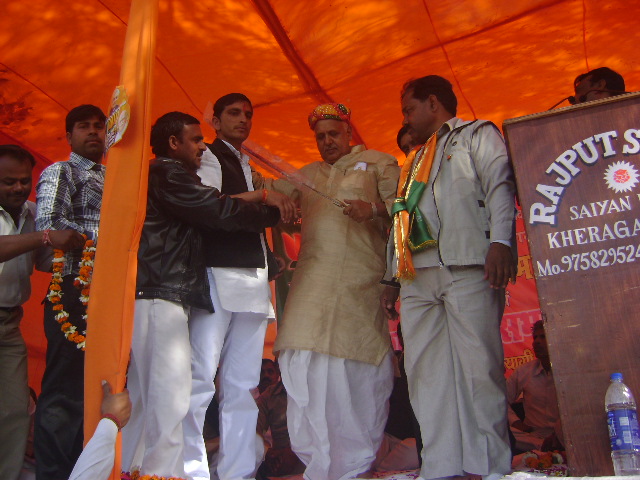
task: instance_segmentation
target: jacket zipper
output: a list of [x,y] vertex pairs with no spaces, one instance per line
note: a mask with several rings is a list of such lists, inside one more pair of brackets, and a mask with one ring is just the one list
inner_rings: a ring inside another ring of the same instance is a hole
[[[440,170],[442,163],[442,159],[441,159],[435,176],[432,185],[432,193],[437,216],[439,221],[440,227],[438,230],[438,235],[437,242],[439,262],[439,267],[443,268],[445,265],[443,261],[440,249],[440,236],[442,228],[442,223],[441,219],[439,215],[439,211],[435,194],[435,186]],[[477,122],[477,119],[475,120],[455,128],[449,132],[449,134],[444,144],[442,152],[443,158],[450,140],[452,139],[452,137],[465,127],[472,125]]]

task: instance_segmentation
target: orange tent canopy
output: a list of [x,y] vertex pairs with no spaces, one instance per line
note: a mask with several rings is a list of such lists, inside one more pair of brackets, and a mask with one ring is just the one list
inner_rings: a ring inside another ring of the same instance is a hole
[[[637,90],[640,80],[635,19],[640,18],[640,1],[610,0],[347,0],[160,0],[152,120],[170,110],[183,110],[201,119],[206,103],[234,90],[251,97],[256,111],[251,139],[297,166],[320,159],[305,118],[317,103],[330,101],[343,102],[353,109],[352,119],[357,136],[369,147],[402,156],[394,141],[401,122],[399,92],[406,79],[436,73],[452,81],[459,100],[459,117],[491,119],[499,125],[504,119],[544,110],[571,93],[574,76],[599,66],[608,66],[624,74],[628,90]],[[130,0],[3,0],[0,36],[0,143],[18,143],[35,152],[38,164],[34,176],[50,163],[67,158],[69,149],[65,139],[64,118],[69,109],[82,103],[94,103],[106,110],[113,89],[119,82],[125,36],[129,20]],[[41,330],[41,315],[28,315],[44,296],[47,276],[36,277],[23,328]],[[36,352],[38,360],[29,364],[35,387],[43,369],[44,339],[31,343],[30,353]],[[203,124],[208,140],[214,137],[213,131]]]
[[[631,91],[640,84],[635,17],[640,19],[640,2],[619,0],[370,0],[161,0],[154,82],[153,119],[170,110],[183,110],[200,118],[207,102],[233,90],[247,94],[254,103],[255,117],[251,139],[298,166],[319,159],[305,116],[320,102],[340,101],[352,108],[355,130],[368,147],[400,155],[394,137],[401,123],[399,91],[406,79],[433,73],[451,79],[459,99],[459,116],[486,118],[500,124],[504,119],[543,110],[572,93],[572,82],[577,74],[605,64],[623,74]],[[113,88],[118,84],[130,0],[31,0],[4,0],[0,41],[0,140],[24,144],[39,155],[39,161],[47,163],[66,158],[69,150],[64,137],[64,117],[69,109],[81,103],[94,103],[106,109]],[[204,135],[214,137],[208,125]]]

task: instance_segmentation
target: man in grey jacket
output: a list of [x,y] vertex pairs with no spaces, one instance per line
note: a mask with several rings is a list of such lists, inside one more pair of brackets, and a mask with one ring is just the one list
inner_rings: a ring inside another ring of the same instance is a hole
[[[492,480],[509,472],[511,458],[507,430],[503,352],[499,327],[504,307],[504,290],[509,280],[515,280],[514,235],[514,181],[501,134],[492,122],[480,121],[466,122],[456,117],[457,100],[447,79],[433,75],[406,82],[402,92],[402,112],[415,144],[425,144],[408,157],[401,175],[394,210],[396,278],[401,286],[403,331],[406,345],[405,362],[412,404],[421,428],[423,440],[421,479],[462,478],[479,475]],[[389,285],[380,300],[389,318],[396,315],[394,306],[399,290]]]

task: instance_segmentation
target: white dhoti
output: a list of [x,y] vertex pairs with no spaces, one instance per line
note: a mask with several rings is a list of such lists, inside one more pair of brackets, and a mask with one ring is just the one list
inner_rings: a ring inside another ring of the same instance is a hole
[[282,350],[279,359],[282,379],[288,395],[287,420],[292,449],[307,466],[304,475],[305,480],[340,480],[350,478],[370,469],[382,440],[388,413],[388,401],[393,385],[392,353],[386,355],[379,366],[304,350]]
[[184,459],[186,473],[192,480],[208,480],[210,476],[206,451],[202,434],[206,410],[215,393],[214,378],[218,368],[220,425],[220,448],[218,458],[217,475],[220,480],[236,480],[254,478],[256,467],[256,430],[258,411],[252,392],[259,383],[260,373],[268,315],[264,313],[244,312],[232,312],[223,308],[216,287],[216,281],[208,268],[214,314],[198,309],[192,309],[189,325],[192,351],[191,372],[193,385],[189,411],[183,423],[185,448]]
[[401,293],[402,300],[401,311],[403,336],[405,344],[405,366],[408,378],[410,399],[421,429],[423,444],[421,478],[426,479],[468,474],[509,474],[511,457],[507,431],[506,389],[503,368],[503,352],[500,331],[504,297],[504,290],[492,290],[485,279],[483,266],[466,267],[436,267],[416,269],[416,277],[412,282],[402,286]]
[[191,360],[188,325],[187,325],[189,309],[178,303],[157,299],[138,299],[135,303],[134,330],[127,386],[132,404],[132,412],[130,420],[123,430],[122,466],[124,470],[139,470],[142,475],[153,475],[184,478],[182,422],[188,410],[191,390]]

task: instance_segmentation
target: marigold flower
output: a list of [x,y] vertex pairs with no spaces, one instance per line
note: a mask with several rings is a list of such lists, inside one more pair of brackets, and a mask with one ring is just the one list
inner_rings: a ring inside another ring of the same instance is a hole
[[[64,254],[61,250],[55,249],[52,267],[53,274],[47,295],[47,299],[53,304],[52,309],[59,313],[55,315],[55,319],[61,326],[61,330],[64,334],[66,339],[75,343],[78,349],[85,350],[86,331],[81,334],[77,332],[77,327],[69,321],[69,314],[64,311],[64,307],[62,303],[62,289],[60,284],[63,282],[62,273],[64,269],[65,262],[65,258]],[[74,286],[80,290],[79,300],[85,305],[89,303],[90,286],[93,269],[93,259],[95,255],[95,242],[92,240],[87,240],[85,244],[81,261],[79,263],[79,274],[74,280]],[[86,321],[87,315],[85,314],[81,317]],[[87,235],[82,236],[86,239]]]

